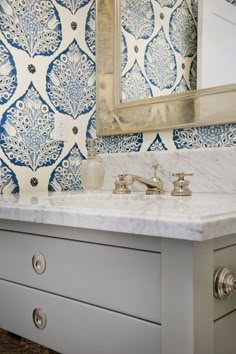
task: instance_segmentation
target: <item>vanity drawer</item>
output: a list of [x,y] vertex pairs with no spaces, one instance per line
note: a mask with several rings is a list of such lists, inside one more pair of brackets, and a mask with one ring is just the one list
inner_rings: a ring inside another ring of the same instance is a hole
[[[71,354],[160,354],[160,340],[161,326],[116,313],[71,300],[19,285],[0,280],[0,327],[46,346],[62,353]],[[44,329],[40,329],[36,327],[33,321],[33,315],[34,309],[39,307],[44,310],[46,324]]]
[[[219,267],[227,267],[236,277],[236,245],[232,245],[232,246],[220,249],[214,252],[214,270],[215,270]],[[234,293],[227,298],[222,300],[218,299],[214,299],[214,319],[217,319],[232,311],[236,308],[236,290]],[[236,348],[235,351],[236,353]]]
[[[155,322],[161,324],[160,307],[160,281],[161,255],[157,253],[89,243],[11,232],[0,231],[0,278],[78,300]],[[44,273],[38,274],[34,271],[32,264],[32,256],[37,253],[44,255],[46,267]]]
[[236,312],[234,312],[230,314],[219,320],[215,322],[214,327],[214,354],[235,354],[236,352],[236,338],[235,334],[236,326]]

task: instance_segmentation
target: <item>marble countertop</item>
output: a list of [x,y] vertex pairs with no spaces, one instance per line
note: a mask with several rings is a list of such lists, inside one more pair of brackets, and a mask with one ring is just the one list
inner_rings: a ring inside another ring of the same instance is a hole
[[168,194],[157,196],[147,196],[142,193],[134,193],[130,195],[114,195],[109,192],[93,193],[65,192],[28,194],[0,195],[0,219],[40,223],[45,224],[67,226],[137,234],[200,241],[206,240],[234,233],[236,232],[236,194],[195,194],[191,197],[173,197]]

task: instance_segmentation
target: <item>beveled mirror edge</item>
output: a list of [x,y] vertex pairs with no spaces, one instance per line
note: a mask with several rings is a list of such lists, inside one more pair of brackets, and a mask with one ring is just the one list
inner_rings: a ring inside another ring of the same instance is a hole
[[180,128],[228,123],[236,121],[236,84],[188,92],[181,94],[171,95],[146,99],[139,101],[120,104],[119,87],[117,75],[120,75],[120,60],[116,60],[120,46],[116,44],[120,36],[120,32],[115,30],[116,23],[120,21],[117,11],[118,11],[119,0],[96,0],[96,41],[97,59],[96,57],[97,75],[96,87],[97,93],[97,124],[96,128],[98,136],[102,136],[117,135]]

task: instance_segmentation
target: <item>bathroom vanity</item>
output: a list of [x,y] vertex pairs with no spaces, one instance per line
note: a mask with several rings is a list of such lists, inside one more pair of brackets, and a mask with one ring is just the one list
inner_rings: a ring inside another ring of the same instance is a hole
[[220,266],[227,267],[236,275],[236,195],[212,194],[198,194],[185,198],[172,197],[168,194],[161,196],[146,196],[142,193],[121,196],[108,193],[66,193],[49,194],[25,194],[0,197],[0,327],[65,354],[236,354],[236,295],[232,295],[223,300],[215,299],[213,291],[213,279],[215,270]]

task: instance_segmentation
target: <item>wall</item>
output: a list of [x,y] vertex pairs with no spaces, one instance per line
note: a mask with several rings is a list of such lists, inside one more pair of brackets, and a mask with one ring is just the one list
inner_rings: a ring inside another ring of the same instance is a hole
[[[86,157],[85,138],[95,136],[96,123],[95,72],[95,7],[94,0],[6,0],[0,0],[0,159],[0,193],[24,191],[52,191],[81,189],[79,174],[81,161]],[[229,125],[170,131],[139,134],[102,138],[97,139],[99,153],[128,152],[132,151],[189,149],[202,147],[231,146],[235,144],[235,124]],[[156,8],[151,16],[157,17],[163,21],[181,9],[184,14],[188,13],[191,28],[195,25],[196,15],[196,0],[145,0],[149,7]],[[53,138],[54,120],[56,115],[66,121],[67,141],[58,141]],[[172,80],[171,90],[185,86],[178,80],[182,78],[179,70],[189,71],[194,54],[185,66],[178,66],[176,80]],[[148,45],[161,29],[156,27],[149,38],[135,38],[136,46],[145,50],[144,39]],[[153,96],[161,88],[151,81],[151,77],[146,74],[145,84],[149,86]],[[124,69],[124,77],[131,70],[133,63],[129,56]],[[178,53],[177,46],[169,44],[180,62],[184,54]],[[132,34],[124,25],[124,35],[131,40]],[[168,20],[163,23],[168,41]],[[187,76],[187,85],[190,85],[190,76]],[[137,2],[130,0],[130,7]],[[145,73],[145,68],[141,67],[142,72]]]

